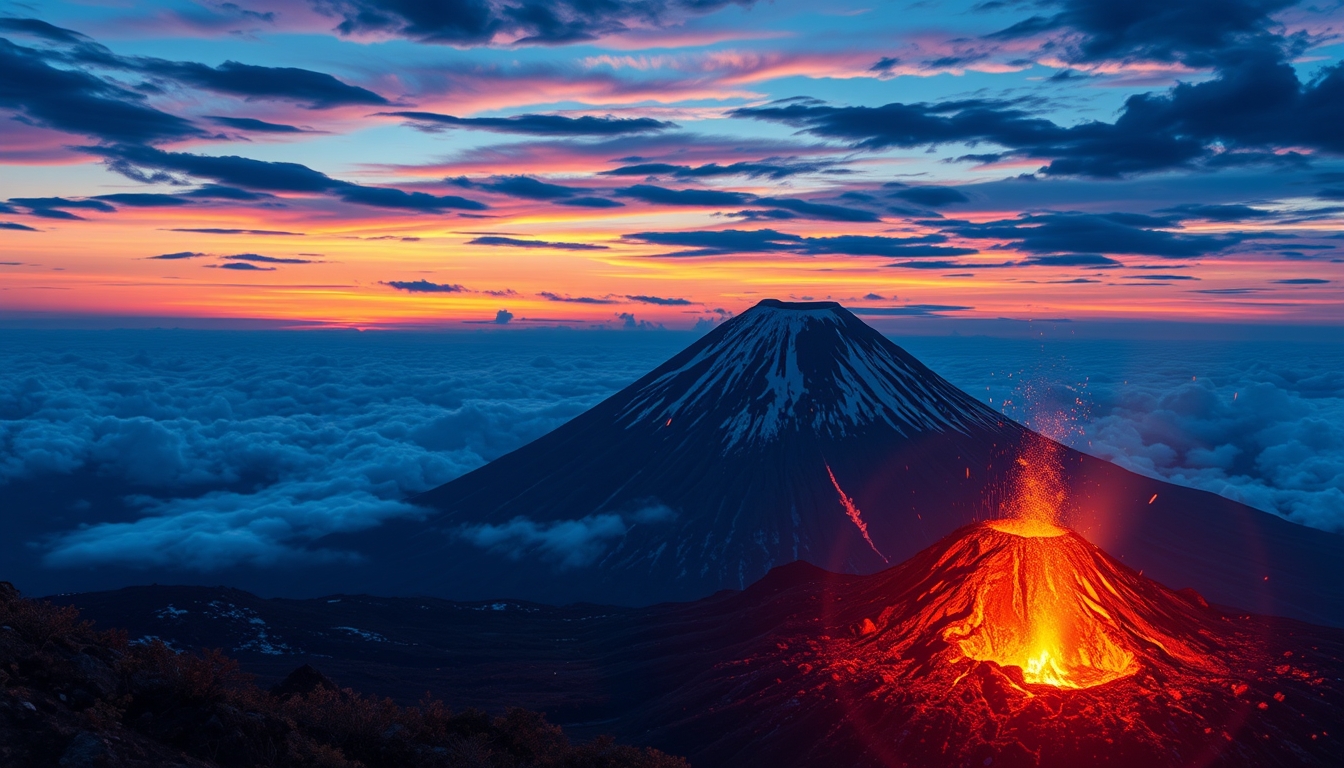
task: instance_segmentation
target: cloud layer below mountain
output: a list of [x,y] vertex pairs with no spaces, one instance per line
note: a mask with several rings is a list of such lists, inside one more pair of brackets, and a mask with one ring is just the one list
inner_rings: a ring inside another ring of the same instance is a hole
[[1344,533],[1344,349],[1324,343],[1098,341],[1028,342],[997,339],[917,339],[908,343],[909,350],[961,387],[1014,417],[1082,450],[1148,476],[1211,491],[1302,524]]
[[[157,332],[16,332],[0,356],[0,488],[96,482],[116,490],[123,512],[82,518],[34,538],[49,568],[124,567],[205,571],[339,561],[354,556],[322,547],[322,536],[371,528],[389,519],[419,514],[402,499],[454,478],[551,430],[651,369],[690,341],[689,334],[663,333],[630,337],[615,333],[543,331],[514,334],[324,334]],[[1068,403],[1077,428],[1064,438],[1084,450],[1148,475],[1213,491],[1311,526],[1344,531],[1344,352],[1319,346],[1160,342],[1028,342],[997,339],[915,338],[901,343],[956,384],[1029,423],[1053,425],[1054,403]],[[593,556],[631,520],[594,518],[557,528],[523,520],[463,534],[482,547],[511,552],[537,552],[570,566]],[[7,511],[10,515],[59,518],[64,511],[32,507]]]

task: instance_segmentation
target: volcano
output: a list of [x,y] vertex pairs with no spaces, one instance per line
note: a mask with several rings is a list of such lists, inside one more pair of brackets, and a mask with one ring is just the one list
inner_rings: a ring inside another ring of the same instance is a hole
[[1117,562],[1072,530],[1010,519],[967,525],[900,566],[868,577],[835,577],[790,566],[742,595],[737,620],[750,624],[756,612],[778,611],[772,631],[736,647],[736,659],[689,669],[675,691],[635,716],[627,729],[651,728],[654,742],[688,751],[699,764],[777,766],[1029,765],[1033,766],[1326,765],[1336,758],[1324,744],[1344,702],[1326,675],[1341,665],[1338,631],[1324,642],[1313,627],[1272,624],[1212,609],[1196,591],[1174,592]]
[[[996,516],[1015,461],[1041,437],[956,388],[834,302],[794,303],[766,300],[712,331],[651,373],[551,433],[469,474],[414,498],[428,515],[327,543],[361,552],[365,563],[349,568],[343,588],[385,594],[424,594],[460,599],[517,598],[556,603],[581,601],[634,605],[700,598],[723,588],[743,589],[778,565],[802,560],[839,573],[874,573],[913,555],[963,525]],[[1344,624],[1344,586],[1334,575],[1344,556],[1344,538],[1298,526],[1215,495],[1149,479],[1061,446],[1059,456],[1069,501],[1064,520],[1127,563],[1171,584],[1195,587],[1218,602],[1320,622]]]

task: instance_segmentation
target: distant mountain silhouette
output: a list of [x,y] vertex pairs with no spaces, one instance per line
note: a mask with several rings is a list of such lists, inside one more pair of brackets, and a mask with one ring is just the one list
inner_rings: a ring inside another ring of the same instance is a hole
[[[643,378],[547,435],[468,474],[411,500],[427,509],[424,520],[392,523],[370,532],[332,537],[326,545],[360,551],[366,562],[351,568],[341,588],[385,594],[427,594],[457,599],[514,598],[559,603],[581,601],[626,604],[695,599],[725,588],[744,589],[775,566],[801,560],[838,572],[871,573],[904,560],[963,524],[1000,516],[999,504],[1015,460],[1035,434],[955,387],[838,304],[765,301],[720,326]],[[1192,586],[1218,602],[1320,622],[1344,624],[1343,537],[1299,526],[1215,495],[1145,478],[1068,448],[1059,453],[1070,494],[1069,524],[1129,564],[1174,587]]]

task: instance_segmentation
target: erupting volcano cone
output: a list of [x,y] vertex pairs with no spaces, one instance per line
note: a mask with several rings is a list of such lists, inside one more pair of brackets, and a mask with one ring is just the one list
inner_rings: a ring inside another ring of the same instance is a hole
[[[1335,765],[1335,729],[1344,699],[1332,679],[1340,662],[1341,637],[1308,626],[1219,613],[1192,592],[1175,592],[1125,566],[1068,528],[1037,519],[1012,518],[966,525],[901,565],[871,576],[841,576],[799,566],[779,570],[740,596],[724,597],[718,613],[731,617],[731,654],[677,667],[675,691],[630,727],[690,756],[697,764],[757,767],[846,765],[879,768],[955,765],[1146,768],[1192,766]],[[707,621],[668,644],[707,645]]]
[[1201,654],[1164,627],[1170,600],[1159,600],[1150,587],[1115,565],[1108,557],[1074,533],[1048,523],[1013,519],[985,523],[964,533],[942,555],[930,575],[938,578],[915,602],[913,619],[925,633],[951,616],[937,631],[942,640],[966,659],[1019,668],[1025,682],[1067,688],[1087,688],[1136,673],[1147,656],[1158,651],[1168,659],[1199,666]]
[[1074,689],[1093,687],[1135,674],[1140,670],[1179,665],[1195,669],[1217,669],[1219,661],[1207,651],[1199,629],[1208,620],[1184,598],[1120,565],[1076,533],[1044,521],[1007,518],[965,527],[904,565],[879,576],[858,601],[871,600],[882,607],[870,642],[884,648],[883,656],[923,660],[930,665],[966,670],[968,663],[991,662],[1002,668],[1016,668],[1022,682]]

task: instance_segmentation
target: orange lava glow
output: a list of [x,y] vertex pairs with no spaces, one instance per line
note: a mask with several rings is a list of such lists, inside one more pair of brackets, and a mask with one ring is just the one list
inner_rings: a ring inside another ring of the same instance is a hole
[[986,554],[988,561],[974,575],[978,580],[970,616],[945,628],[942,639],[960,649],[965,658],[1021,668],[1025,682],[1065,688],[1087,688],[1133,674],[1139,668],[1134,654],[1120,645],[1116,617],[1101,604],[1104,591],[1120,597],[1087,555],[1063,537],[1068,531],[1058,523],[1068,495],[1060,463],[1060,445],[1043,437],[1027,443],[1018,459],[1011,493],[1003,509],[1008,516],[986,523],[998,535],[996,551]]
[[993,522],[987,526],[1000,533],[989,563],[975,574],[979,579],[970,616],[945,628],[942,639],[957,647],[966,658],[1021,668],[1025,682],[1067,688],[1087,688],[1133,674],[1139,668],[1134,654],[1122,647],[1115,616],[1103,606],[1102,593],[1120,597],[1102,573],[1093,566],[1090,557],[1078,557],[1077,547],[1065,545],[1066,530],[1043,522],[1014,520]]

